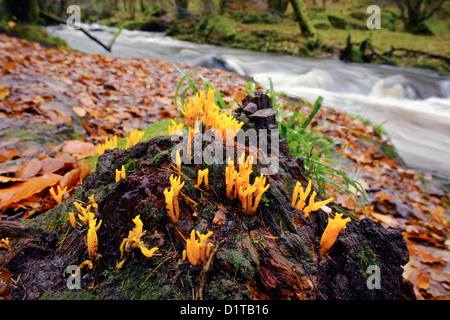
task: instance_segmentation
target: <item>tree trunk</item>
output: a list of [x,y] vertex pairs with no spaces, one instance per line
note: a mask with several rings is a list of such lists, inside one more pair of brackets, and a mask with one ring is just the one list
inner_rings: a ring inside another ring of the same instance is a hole
[[188,2],[190,2],[187,0],[175,0],[176,8],[177,8],[177,12],[179,17],[182,18],[186,17],[187,13]]
[[269,0],[268,2],[268,6],[271,10],[276,12],[281,15],[284,15],[287,9],[288,3],[289,5],[289,0]]
[[306,8],[304,4],[303,0],[290,0],[290,2],[294,10],[294,12],[296,16],[297,21],[298,21],[301,33],[302,34],[306,37],[311,37],[315,38],[316,32],[316,31],[313,25],[309,19],[306,12]]
[[39,17],[39,9],[37,0],[3,0],[1,7],[1,17],[3,21],[7,21],[11,20],[13,16],[17,18],[16,21],[28,23],[33,24],[37,24]]

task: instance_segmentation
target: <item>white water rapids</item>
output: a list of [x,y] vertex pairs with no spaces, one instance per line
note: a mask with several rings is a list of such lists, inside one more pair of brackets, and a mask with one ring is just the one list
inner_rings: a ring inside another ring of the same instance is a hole
[[[376,125],[383,123],[383,128],[388,132],[394,145],[408,166],[450,178],[450,77],[446,77],[429,70],[378,65],[345,63],[335,59],[308,58],[274,54],[185,42],[168,37],[161,33],[123,30],[117,39],[110,54],[79,31],[69,29],[65,26],[49,26],[47,32],[66,40],[71,48],[87,53],[96,53],[121,57],[147,58],[198,66],[221,66],[251,77],[265,88],[269,88],[269,77],[273,82],[275,91],[295,94],[313,103],[319,95],[324,97],[324,105],[367,119]],[[109,42],[117,29],[91,25],[86,27],[97,37],[105,43]]]

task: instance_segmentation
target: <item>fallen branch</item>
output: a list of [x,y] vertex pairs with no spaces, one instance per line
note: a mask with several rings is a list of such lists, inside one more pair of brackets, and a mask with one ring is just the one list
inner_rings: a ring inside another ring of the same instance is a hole
[[450,64],[450,58],[440,55],[428,52],[418,50],[403,48],[399,48],[391,47],[391,50],[384,53],[382,54],[390,56],[396,51],[403,51],[407,53],[411,53],[425,55],[429,56],[429,57],[443,60],[447,63]]
[[116,32],[108,45],[106,45],[98,39],[95,37],[85,29],[79,26],[72,24],[68,23],[68,22],[58,18],[58,17],[53,16],[53,15],[41,10],[40,13],[43,17],[59,23],[66,24],[71,26],[78,30],[82,31],[85,34],[91,39],[97,43],[110,53],[117,38],[121,32],[123,28],[128,24],[126,23],[122,24]]

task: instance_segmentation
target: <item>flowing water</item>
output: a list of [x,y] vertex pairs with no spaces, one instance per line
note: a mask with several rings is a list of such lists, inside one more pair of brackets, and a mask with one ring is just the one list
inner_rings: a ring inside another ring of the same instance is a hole
[[[110,54],[79,31],[69,29],[65,26],[49,26],[47,32],[66,40],[71,48],[87,53],[96,53],[118,57],[146,58],[177,63],[181,62],[193,66],[218,67],[251,77],[265,88],[269,88],[269,77],[273,82],[275,91],[298,95],[313,103],[318,96],[324,96],[324,105],[370,120],[374,124],[382,124],[401,156],[410,167],[432,172],[450,178],[450,77],[441,76],[435,72],[423,69],[364,64],[345,63],[335,59],[297,57],[192,43],[167,37],[162,33],[123,30],[117,39]],[[90,25],[85,27],[104,43],[108,43],[117,29],[100,26]]]

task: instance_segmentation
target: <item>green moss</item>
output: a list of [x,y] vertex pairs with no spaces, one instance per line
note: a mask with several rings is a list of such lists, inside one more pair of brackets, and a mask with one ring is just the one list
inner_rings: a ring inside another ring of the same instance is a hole
[[219,257],[227,262],[234,267],[236,272],[242,277],[247,280],[251,280],[255,274],[257,270],[252,263],[249,250],[247,252],[245,257],[242,252],[236,249],[222,249],[218,254]]
[[361,272],[364,279],[367,280],[368,276],[367,271],[366,273],[367,269],[370,265],[376,265],[376,258],[375,254],[370,248],[365,246],[361,246],[360,251],[358,255],[361,259],[362,264],[361,265]]
[[21,23],[17,23],[14,27],[10,27],[6,26],[0,31],[4,31],[7,35],[16,37],[26,39],[31,42],[36,42],[46,47],[63,48],[68,49],[67,43],[63,40],[59,38],[51,36],[47,33],[45,29],[38,25],[32,24]]

